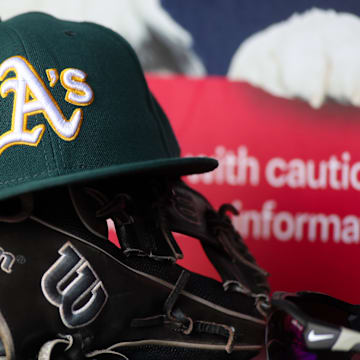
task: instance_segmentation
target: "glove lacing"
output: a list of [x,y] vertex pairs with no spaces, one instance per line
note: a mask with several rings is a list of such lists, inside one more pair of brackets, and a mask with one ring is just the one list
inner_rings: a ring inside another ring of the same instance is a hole
[[[206,221],[209,228],[214,234],[220,245],[232,262],[240,262],[244,264],[248,267],[256,271],[261,277],[268,276],[268,272],[256,264],[255,258],[251,255],[248,248],[234,226],[231,219],[227,214],[229,212],[235,215],[239,215],[237,209],[231,204],[226,203],[221,205],[218,211],[208,209],[206,213]],[[223,287],[225,291],[235,291],[240,292],[255,299],[255,305],[258,310],[265,318],[270,307],[270,299],[268,293],[254,293],[246,286],[238,280],[224,280]],[[176,204],[176,194],[170,184],[162,184],[162,187],[154,187],[156,190],[156,200],[153,204],[153,208],[157,210],[157,214],[162,220],[166,222],[165,218],[166,208]],[[192,208],[183,206],[181,211],[185,211],[188,218],[194,217],[194,221],[197,221],[196,216],[194,216]]]
[[[268,276],[268,272],[256,264],[255,259],[250,253],[240,234],[236,231],[230,217],[226,214],[229,212],[235,215],[239,215],[239,213],[235,207],[231,204],[226,203],[221,205],[218,211],[212,210],[208,210],[207,215],[207,223],[214,233],[227,255],[231,258],[233,262],[239,261],[256,271],[263,276]],[[254,293],[246,286],[237,280],[228,280],[223,283],[224,291],[234,290],[254,298],[256,306],[260,313],[266,316],[266,312],[270,306],[270,301],[269,296],[265,293]]]
[[[248,266],[261,273],[265,276],[267,276],[268,272],[260,267],[255,262],[255,258],[250,253],[248,248],[242,239],[240,235],[235,229],[230,218],[227,214],[228,211],[235,215],[239,215],[239,213],[235,207],[231,204],[226,203],[221,206],[217,212],[215,211],[209,210],[207,214],[207,220],[209,225],[216,234],[223,248],[229,256],[235,260],[238,260],[244,263]],[[222,236],[222,235],[230,232],[231,236]],[[229,240],[233,239],[233,241]]]
[[193,332],[204,333],[215,335],[219,335],[227,338],[225,349],[227,353],[231,353],[235,337],[235,328],[224,324],[222,324],[200,320],[194,320],[184,314],[180,308],[175,308],[175,305],[179,296],[186,285],[191,274],[185,270],[183,270],[178,279],[175,285],[164,304],[164,314],[161,314],[144,318],[137,318],[132,320],[131,325],[133,327],[142,327],[159,326],[167,324],[173,327],[175,331],[179,331],[185,335],[189,335]]

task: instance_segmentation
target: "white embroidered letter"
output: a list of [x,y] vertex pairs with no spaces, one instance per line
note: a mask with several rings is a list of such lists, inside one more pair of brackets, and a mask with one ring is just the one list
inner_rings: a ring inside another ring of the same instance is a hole
[[57,70],[53,68],[49,69],[46,70],[47,79],[48,77],[50,87],[54,87],[59,79],[59,76]]
[[[14,101],[11,126],[12,129],[0,136],[0,154],[11,145],[22,144],[33,146],[37,146],[45,129],[45,125],[37,125],[32,130],[27,129],[27,117],[36,114],[42,113],[58,136],[67,141],[75,139],[79,132],[82,120],[82,109],[75,109],[70,119],[66,119],[56,102],[35,70],[29,62],[24,58],[20,56],[14,56],[4,61],[0,66],[0,81],[4,82],[0,86],[0,94],[4,99],[10,92],[14,92]],[[2,80],[11,72],[15,73],[15,77],[8,78],[4,81]]]
[[82,71],[78,69],[69,68],[62,71],[60,76],[60,80],[62,85],[67,91],[65,98],[66,101],[75,105],[85,106],[90,104],[93,100],[93,92],[91,88],[85,81],[87,75]]

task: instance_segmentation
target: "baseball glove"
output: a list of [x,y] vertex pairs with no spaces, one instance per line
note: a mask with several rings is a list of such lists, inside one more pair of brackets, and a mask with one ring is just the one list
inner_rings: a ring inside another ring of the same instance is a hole
[[[265,317],[268,306],[268,287],[265,271],[258,266],[233,226],[227,213],[236,211],[229,205],[224,205],[216,212],[203,196],[180,181],[134,180],[130,178],[122,183],[109,181],[50,189],[3,201],[0,205],[0,353],[3,359],[83,359],[87,358],[143,360],[182,359],[248,359],[257,354],[264,341]],[[176,260],[182,257],[181,250],[174,239],[172,232],[182,233],[199,239],[207,255],[223,279],[222,283],[189,271],[176,264]],[[121,249],[107,240],[107,219],[113,219]]]

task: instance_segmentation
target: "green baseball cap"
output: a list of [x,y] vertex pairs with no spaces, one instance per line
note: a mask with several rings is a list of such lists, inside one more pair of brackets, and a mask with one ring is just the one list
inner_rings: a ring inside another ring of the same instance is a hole
[[181,158],[179,146],[166,116],[148,88],[138,60],[132,48],[122,37],[108,29],[96,24],[85,22],[80,23],[64,21],[42,13],[27,13],[0,23],[0,199],[27,192],[65,184],[123,174],[161,173],[172,177],[209,171],[217,166],[217,160],[203,157]]

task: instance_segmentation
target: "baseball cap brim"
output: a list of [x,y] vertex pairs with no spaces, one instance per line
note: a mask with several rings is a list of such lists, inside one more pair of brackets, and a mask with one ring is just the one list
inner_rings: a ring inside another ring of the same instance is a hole
[[28,192],[51,188],[52,187],[96,180],[110,177],[126,175],[166,176],[167,177],[178,177],[193,174],[197,174],[211,171],[219,165],[216,159],[204,157],[185,157],[183,158],[171,158],[151,160],[126,164],[115,165],[102,168],[84,170],[80,172],[62,175],[55,177],[47,177],[33,181],[20,184],[9,185],[8,188],[3,188],[0,194],[0,200]]

